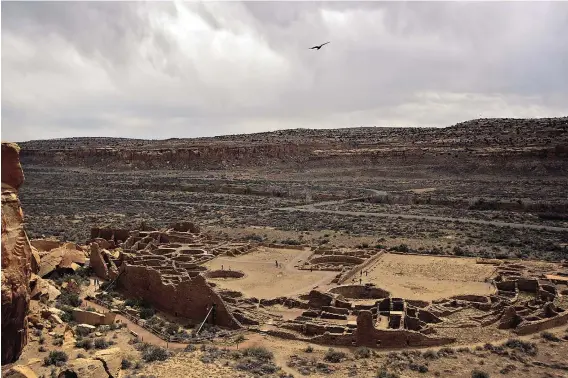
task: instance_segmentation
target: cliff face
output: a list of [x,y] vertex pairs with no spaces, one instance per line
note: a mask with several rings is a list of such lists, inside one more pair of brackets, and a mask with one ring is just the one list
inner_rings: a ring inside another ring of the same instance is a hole
[[444,128],[359,128],[306,130],[302,129],[195,139],[144,140],[112,138],[72,138],[56,140],[22,142],[22,161],[29,165],[103,168],[111,170],[152,169],[189,169],[193,170],[228,169],[235,167],[292,167],[313,168],[333,166],[390,165],[394,166],[411,165],[435,166],[445,170],[458,168],[458,172],[474,170],[489,171],[535,171],[539,168],[549,172],[567,173],[568,168],[565,162],[568,155],[568,117],[549,119],[487,119],[471,121]]
[[2,213],[2,223],[1,230],[2,244],[1,313],[1,365],[17,361],[27,341],[27,317],[30,296],[29,287],[31,272],[32,249],[23,227],[23,214],[18,197],[18,190],[24,180],[24,176],[19,160],[19,147],[15,144],[2,142],[1,148],[2,158],[2,171],[1,175],[2,187],[1,199]]

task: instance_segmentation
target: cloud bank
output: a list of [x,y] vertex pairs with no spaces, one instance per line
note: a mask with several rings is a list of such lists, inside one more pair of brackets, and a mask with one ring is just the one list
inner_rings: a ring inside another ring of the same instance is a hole
[[[192,137],[255,132],[287,128],[326,128],[360,126],[443,126],[478,117],[535,117],[567,115],[568,107],[568,2],[412,2],[2,2],[2,139],[18,141],[77,136],[107,136],[149,138]],[[328,41],[332,42],[316,52],[307,48]]]

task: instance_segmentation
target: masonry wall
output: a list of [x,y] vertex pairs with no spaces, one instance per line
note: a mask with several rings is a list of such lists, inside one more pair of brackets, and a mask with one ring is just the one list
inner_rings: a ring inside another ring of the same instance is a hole
[[159,309],[177,316],[184,317],[200,322],[204,319],[210,306],[214,303],[216,304],[216,324],[220,326],[235,329],[241,328],[241,324],[232,315],[222,299],[207,283],[201,275],[191,278],[187,276],[182,277],[182,282],[176,284],[163,282],[160,273],[151,267],[140,266],[125,264],[125,272],[120,276],[119,285],[131,295],[135,297],[144,299]]
[[518,335],[525,335],[534,333],[542,331],[548,329],[560,326],[568,323],[568,311],[553,317],[532,322],[524,322],[519,325],[515,331]]

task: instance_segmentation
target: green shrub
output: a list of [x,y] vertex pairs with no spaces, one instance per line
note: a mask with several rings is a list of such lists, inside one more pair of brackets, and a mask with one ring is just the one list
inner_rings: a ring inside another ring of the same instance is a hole
[[314,349],[311,345],[308,345],[305,350],[306,353],[312,353]]
[[94,347],[97,349],[107,349],[110,345],[110,344],[106,339],[102,338],[98,338],[94,340]]
[[156,346],[151,346],[147,348],[142,352],[142,357],[145,362],[161,361],[165,361],[166,360],[170,357],[170,353],[164,348]]
[[68,356],[65,352],[61,351],[50,351],[49,356],[44,358],[44,365],[47,366],[51,365],[55,365],[59,362],[64,363],[68,361]]
[[61,306],[65,306],[78,307],[81,305],[82,301],[77,293],[72,292],[68,290],[63,290],[57,299],[57,303]]
[[471,374],[471,378],[489,378],[490,376],[488,373],[477,369],[474,369]]
[[354,351],[354,355],[358,358],[369,358],[371,355],[371,351],[369,348],[365,347],[359,347]]
[[123,358],[121,362],[121,369],[128,369],[132,367],[132,362],[129,360],[125,358]]
[[76,340],[75,347],[80,348],[87,350],[93,349],[94,345],[93,340],[91,339],[82,339],[77,341]]
[[391,373],[386,370],[387,369],[381,368],[378,372],[376,378],[399,378],[399,375],[395,373]]
[[503,345],[511,349],[515,349],[532,356],[535,356],[537,353],[537,348],[536,344],[518,339],[510,339]]
[[540,334],[542,338],[543,338],[548,341],[557,342],[561,341],[561,339],[552,333],[547,331],[545,331]]
[[346,354],[343,352],[334,350],[333,348],[330,348],[326,353],[324,357],[324,361],[325,360],[332,363],[338,363],[342,361],[342,360],[346,358]]
[[264,347],[251,347],[244,350],[243,351],[243,356],[256,358],[260,360],[268,361],[273,359],[273,353]]
[[145,307],[140,309],[140,318],[143,319],[148,319],[153,317],[155,313],[155,310],[152,308]]

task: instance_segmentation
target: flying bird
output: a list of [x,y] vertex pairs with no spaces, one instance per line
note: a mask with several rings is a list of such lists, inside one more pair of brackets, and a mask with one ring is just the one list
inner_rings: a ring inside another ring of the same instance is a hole
[[327,42],[325,43],[324,43],[320,45],[314,46],[308,49],[315,49],[319,50],[320,49],[325,45],[331,42]]

